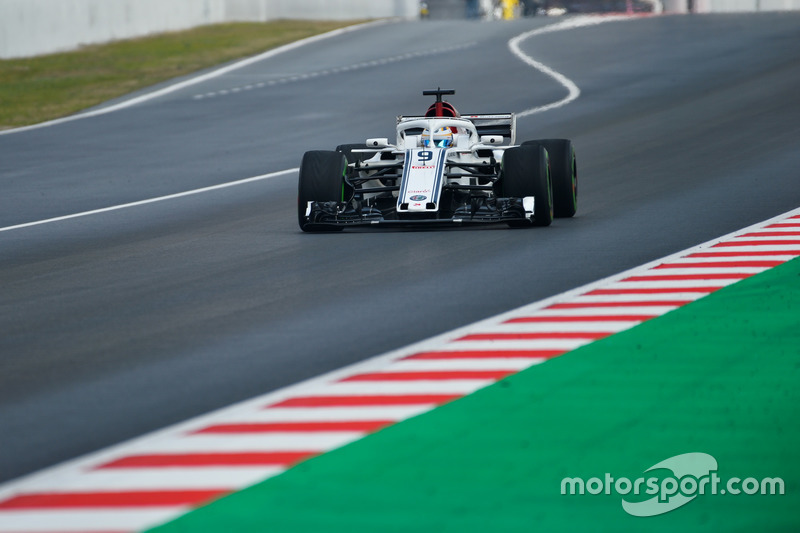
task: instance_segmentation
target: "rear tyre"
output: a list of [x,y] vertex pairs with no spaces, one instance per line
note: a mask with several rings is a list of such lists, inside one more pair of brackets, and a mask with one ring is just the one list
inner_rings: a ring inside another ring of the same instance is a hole
[[322,231],[341,230],[342,228],[313,229],[310,225],[306,213],[308,202],[314,201],[319,202],[343,202],[343,177],[347,162],[345,157],[342,153],[334,151],[309,151],[304,154],[299,171],[298,200],[298,219],[300,227],[303,231]]
[[510,227],[550,226],[553,219],[553,194],[547,152],[542,145],[525,145],[505,150],[502,162],[499,196],[506,197],[522,198],[528,196],[534,196],[534,220],[517,220],[507,222]]
[[375,153],[371,152],[353,152],[354,149],[368,149],[367,145],[363,143],[356,143],[354,144],[343,144],[336,147],[336,151],[344,154],[347,159],[348,163],[352,163],[361,162],[372,157]]
[[[369,147],[364,143],[353,143],[349,144],[344,144],[337,146],[335,151],[344,154],[347,160],[348,164],[360,163],[370,158],[375,154],[372,152],[352,152],[356,149],[366,149]],[[346,200],[353,197],[355,191],[346,179],[343,188],[343,198]],[[348,176],[358,176],[358,172],[353,174],[349,174]]]
[[550,163],[550,169],[553,187],[554,207],[554,216],[559,218],[575,216],[577,209],[578,179],[576,157],[573,145],[569,139],[545,139],[524,142],[522,146],[538,144],[544,146],[549,155]]

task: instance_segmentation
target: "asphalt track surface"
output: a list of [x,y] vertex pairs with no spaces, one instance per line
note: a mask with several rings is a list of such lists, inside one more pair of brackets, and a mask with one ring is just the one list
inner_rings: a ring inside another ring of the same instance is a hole
[[[219,407],[269,391],[610,275],[790,210],[800,206],[800,13],[656,17],[616,22],[533,37],[522,43],[523,52],[570,78],[581,90],[580,98],[566,106],[519,119],[518,140],[549,137],[573,138],[579,155],[579,214],[548,227],[514,231],[500,226],[434,231],[362,230],[333,234],[302,234],[296,226],[296,173],[171,200],[0,232],[0,480],[6,480]],[[421,113],[429,103],[420,91],[439,86],[458,90],[451,100],[463,113],[521,111],[563,99],[565,87],[513,57],[507,45],[510,38],[554,20],[534,19],[502,23],[459,21],[400,22],[378,25],[304,46],[174,93],[114,113],[0,136],[0,228],[128,203],[297,167],[303,152],[376,136],[393,137],[395,115]]]

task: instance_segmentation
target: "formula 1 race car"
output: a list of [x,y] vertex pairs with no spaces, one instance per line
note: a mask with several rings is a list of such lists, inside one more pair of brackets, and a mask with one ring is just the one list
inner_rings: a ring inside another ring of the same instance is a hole
[[300,228],[306,232],[338,230],[355,226],[448,224],[452,225],[504,223],[512,227],[549,226],[554,217],[572,217],[577,209],[577,172],[575,152],[570,140],[562,139],[531,140],[515,146],[516,120],[513,113],[474,115],[461,115],[442,96],[455,94],[454,90],[423,91],[423,95],[437,97],[424,116],[398,116],[397,121],[397,139],[394,145],[385,138],[369,138],[366,143],[340,145],[333,151],[309,151],[304,154],[299,172],[298,215]]

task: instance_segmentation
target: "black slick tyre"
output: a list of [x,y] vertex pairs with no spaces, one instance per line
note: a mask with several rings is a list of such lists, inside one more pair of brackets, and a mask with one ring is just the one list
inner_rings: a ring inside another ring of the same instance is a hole
[[548,151],[553,188],[554,208],[554,216],[558,218],[573,217],[577,210],[578,186],[577,164],[574,147],[571,141],[567,139],[545,139],[524,142],[523,146],[540,144]]
[[356,149],[368,149],[367,145],[364,143],[354,143],[352,144],[344,144],[337,146],[335,151],[343,153],[350,164],[363,161],[370,158],[374,155],[374,152],[352,152]]
[[[298,198],[298,219],[300,228],[304,231],[330,231],[330,229],[323,229],[315,228],[310,224],[306,213],[308,202],[342,202],[343,188],[344,182],[343,177],[347,162],[345,157],[342,153],[334,151],[309,151],[304,154],[299,171]],[[331,228],[337,230],[343,228]]]
[[508,225],[512,227],[549,226],[553,219],[553,193],[548,161],[548,153],[542,145],[524,145],[518,147],[510,148],[505,151],[503,156],[499,195],[508,198],[523,198],[529,196],[534,196],[534,221],[520,220],[509,221]]

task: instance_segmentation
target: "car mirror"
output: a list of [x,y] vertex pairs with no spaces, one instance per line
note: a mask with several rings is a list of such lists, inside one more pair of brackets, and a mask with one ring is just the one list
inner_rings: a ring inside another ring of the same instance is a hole
[[384,148],[389,146],[388,138],[371,138],[366,140],[366,144],[368,148]]

